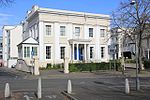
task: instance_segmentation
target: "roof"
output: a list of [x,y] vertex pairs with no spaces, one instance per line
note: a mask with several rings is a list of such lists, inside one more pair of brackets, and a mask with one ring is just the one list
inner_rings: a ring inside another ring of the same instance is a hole
[[32,37],[28,37],[28,38],[24,40],[20,43],[16,46],[18,46],[24,44],[37,45],[39,45],[38,41],[37,41],[33,38]]

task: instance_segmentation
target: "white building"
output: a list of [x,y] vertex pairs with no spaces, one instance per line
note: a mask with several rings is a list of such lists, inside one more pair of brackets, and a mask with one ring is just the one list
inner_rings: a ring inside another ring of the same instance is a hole
[[16,25],[18,26],[4,26],[3,29],[3,56],[4,66],[8,66],[9,68],[13,65],[16,64],[18,57],[18,50],[17,46],[19,42],[20,43],[22,40],[22,26],[20,25]]
[[[109,61],[108,49],[108,45],[110,24],[110,19],[109,15],[97,14],[69,11],[63,10],[59,10],[43,8],[37,6],[33,6],[31,10],[27,12],[26,18],[24,22],[22,24],[23,29],[22,32],[22,43],[20,40],[16,41],[18,48],[18,52],[17,49],[13,50],[19,54],[13,57],[18,57],[25,60],[27,64],[31,65],[32,59],[33,56],[37,56],[39,59],[39,66],[42,67],[46,67],[47,63],[55,64],[59,64],[64,62],[64,58],[68,58],[71,63],[82,62],[105,62]],[[7,55],[9,53],[6,53],[4,58],[6,62],[8,58]],[[17,31],[16,34],[20,34]],[[8,49],[4,51],[9,51]],[[3,33],[7,33],[7,30],[6,32]],[[17,35],[16,36],[19,38]]]
[[19,51],[19,57],[26,60],[27,63],[30,64],[32,56],[38,56],[39,58],[40,63],[40,67],[46,67],[47,63],[55,64],[62,63],[63,63],[64,56],[65,57],[69,58],[70,63],[71,62],[78,62],[82,61],[89,62],[87,61],[98,62],[109,61],[108,48],[108,37],[109,33],[110,17],[107,15],[95,14],[79,12],[60,10],[49,9],[45,8],[41,8],[37,6],[33,6],[32,10],[28,12],[24,23],[23,24],[23,41],[18,45]]

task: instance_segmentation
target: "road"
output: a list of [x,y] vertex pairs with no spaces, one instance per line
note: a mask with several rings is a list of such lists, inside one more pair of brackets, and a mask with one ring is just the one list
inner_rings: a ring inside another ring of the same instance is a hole
[[[71,79],[72,82],[73,92],[71,95],[79,100],[150,100],[150,94],[149,96],[150,88],[150,77],[141,77],[140,79],[141,89],[142,90],[137,92],[135,89],[135,78],[131,77],[129,77],[129,81],[131,89],[131,93],[128,95],[124,93],[124,81],[125,81],[124,77],[115,76],[100,74],[93,78],[75,78]],[[21,100],[28,100],[27,97],[30,100],[37,100],[36,95],[35,96],[37,89],[37,79],[28,79],[24,77],[22,76],[24,75],[19,75],[15,73],[11,73],[6,71],[0,71],[0,91],[4,91],[4,87],[6,82],[10,83],[11,91],[13,91],[13,94]],[[66,100],[66,99],[61,93],[61,92],[66,90],[67,84],[67,78],[62,78],[58,79],[42,79],[42,100]]]

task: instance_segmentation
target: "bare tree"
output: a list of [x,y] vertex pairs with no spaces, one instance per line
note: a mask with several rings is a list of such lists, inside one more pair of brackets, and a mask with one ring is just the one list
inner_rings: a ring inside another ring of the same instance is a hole
[[[143,69],[142,64],[142,56],[143,58],[142,51],[142,38],[143,38],[145,33],[148,29],[148,27],[150,24],[150,0],[129,0],[120,3],[120,7],[114,12],[113,11],[112,18],[113,27],[116,27],[122,30],[122,31],[125,35],[126,36],[130,37],[133,42],[135,42],[138,48],[137,53],[137,57],[138,65],[139,69]],[[132,2],[133,1],[135,2]]]
[[0,0],[0,6],[6,6],[13,3],[15,1],[13,0]]

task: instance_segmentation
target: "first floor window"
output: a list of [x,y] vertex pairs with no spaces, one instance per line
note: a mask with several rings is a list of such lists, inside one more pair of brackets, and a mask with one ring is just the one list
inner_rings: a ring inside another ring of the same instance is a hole
[[60,58],[63,59],[64,59],[65,55],[65,47],[60,47]]
[[51,46],[46,46],[46,59],[51,59]]
[[101,58],[104,58],[104,53],[105,47],[101,47]]
[[30,47],[24,47],[24,57],[30,57]]
[[46,35],[51,35],[51,25],[46,25]]
[[93,28],[89,28],[89,37],[93,37]]
[[80,27],[75,27],[75,36],[80,36]]
[[60,36],[65,36],[65,29],[66,31],[65,27],[66,26],[60,26]]
[[105,29],[100,29],[100,36],[103,37],[105,36]]
[[90,47],[90,58],[93,58],[93,51],[94,47]]

